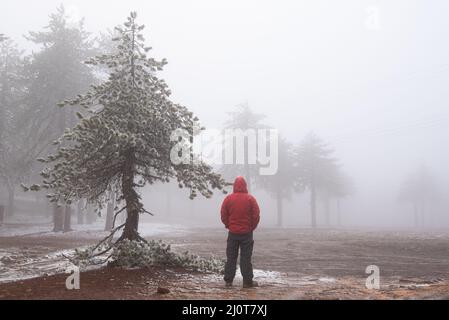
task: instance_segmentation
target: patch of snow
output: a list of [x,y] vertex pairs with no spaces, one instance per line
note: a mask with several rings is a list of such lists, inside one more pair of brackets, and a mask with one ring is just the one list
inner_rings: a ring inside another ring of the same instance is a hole
[[20,236],[32,234],[43,233],[45,233],[52,229],[49,225],[39,225],[25,226],[3,225],[4,226],[0,226],[0,237],[7,237]]
[[318,281],[327,283],[331,283],[336,282],[336,279],[335,278],[327,277],[322,277],[318,279]]
[[175,225],[159,223],[152,223],[144,222],[139,224],[139,233],[144,237],[150,237],[159,235],[163,234],[167,234],[171,236],[178,236],[183,235],[189,232],[189,230],[187,227],[180,225]]

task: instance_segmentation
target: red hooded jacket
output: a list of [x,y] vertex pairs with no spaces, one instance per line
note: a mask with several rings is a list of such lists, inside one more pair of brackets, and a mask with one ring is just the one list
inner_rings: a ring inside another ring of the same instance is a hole
[[248,233],[256,229],[260,219],[260,212],[258,204],[256,200],[252,195],[248,194],[246,180],[240,176],[235,179],[233,187],[233,193],[227,196],[222,203],[221,212],[221,219],[225,226],[230,232],[240,234]]

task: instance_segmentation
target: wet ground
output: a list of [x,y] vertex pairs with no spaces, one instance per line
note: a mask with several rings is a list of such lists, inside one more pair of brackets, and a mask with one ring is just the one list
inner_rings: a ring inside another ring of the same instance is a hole
[[[0,299],[22,298],[27,299],[232,299],[449,299],[449,233],[376,232],[371,230],[301,229],[296,228],[278,229],[260,229],[255,234],[254,266],[256,279],[261,287],[253,289],[241,289],[241,276],[236,279],[234,287],[225,289],[220,275],[194,273],[183,270],[152,268],[133,270],[114,269],[108,268],[84,271],[81,275],[81,290],[69,291],[65,288],[66,270],[71,264],[61,254],[70,252],[73,248],[93,244],[106,233],[93,230],[81,230],[64,234],[54,234],[40,231],[29,234],[25,232],[15,233],[11,227],[7,232],[0,230]],[[174,250],[188,250],[203,256],[215,255],[222,256],[225,250],[226,231],[222,229],[206,228],[172,228],[149,224],[144,227],[143,233],[148,238],[162,239],[171,243]],[[365,287],[366,276],[365,270],[368,265],[377,265],[380,271],[380,290],[370,290]],[[169,290],[169,294],[157,294],[158,286]],[[155,234],[152,229],[160,230]]]

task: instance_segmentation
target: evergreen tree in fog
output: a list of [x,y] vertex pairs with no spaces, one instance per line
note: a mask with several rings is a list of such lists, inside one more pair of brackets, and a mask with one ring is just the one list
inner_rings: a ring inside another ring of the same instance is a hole
[[276,200],[277,222],[277,226],[283,226],[283,201],[286,199],[290,200],[294,189],[296,179],[294,161],[293,146],[286,140],[280,136],[278,142],[278,169],[275,175],[259,176],[256,181],[256,185],[264,189]]
[[399,193],[399,201],[410,203],[412,205],[414,218],[414,223],[415,227],[422,227],[424,224],[425,217],[428,213],[434,202],[438,197],[438,186],[435,178],[426,166],[422,166],[406,177],[401,186]]
[[337,169],[336,159],[332,157],[333,150],[330,149],[319,137],[312,133],[309,133],[303,140],[297,148],[295,153],[296,178],[296,190],[301,192],[307,189],[310,193],[311,219],[312,228],[317,226],[317,212],[316,208],[317,198],[317,194],[319,190],[323,190],[331,186]]
[[[256,113],[253,112],[247,103],[244,103],[237,106],[235,111],[231,112],[228,112],[229,118],[225,123],[224,130],[229,129],[240,130],[244,133],[248,130],[255,130],[265,128],[265,129],[270,128],[261,122],[265,117],[265,115]],[[256,181],[259,177],[259,164],[250,164],[248,153],[249,150],[248,145],[248,138],[245,136],[244,146],[244,150],[236,151],[236,142],[234,141],[232,148],[234,148],[233,155],[234,153],[234,158],[237,152],[244,152],[244,164],[238,164],[236,163],[223,165],[221,171],[226,178],[231,181],[238,176],[244,176],[248,187],[248,191],[251,191],[253,185],[258,183]],[[257,131],[255,131],[255,132],[257,136]]]
[[220,175],[212,172],[212,168],[201,161],[177,164],[173,163],[170,156],[173,147],[178,141],[171,141],[171,134],[178,129],[183,129],[193,136],[194,128],[198,126],[197,119],[186,107],[173,103],[169,98],[171,93],[165,82],[155,75],[166,64],[166,60],[158,61],[146,55],[151,48],[145,46],[144,39],[141,33],[145,26],[136,24],[136,14],[132,13],[123,26],[116,28],[120,36],[116,38],[118,53],[110,55],[101,55],[89,60],[88,64],[106,66],[110,71],[108,80],[91,88],[87,93],[61,103],[66,108],[79,105],[91,111],[86,115],[77,114],[82,119],[72,130],[68,130],[58,142],[61,146],[56,154],[41,160],[50,166],[41,173],[44,179],[41,186],[32,186],[33,189],[45,188],[54,191],[50,195],[51,201],[69,204],[74,201],[85,198],[101,207],[107,201],[111,191],[117,192],[117,203],[124,206],[115,212],[115,216],[125,209],[128,214],[125,223],[117,227],[113,224],[112,235],[119,230],[124,229],[120,240],[143,240],[138,233],[139,215],[148,211],[144,209],[137,188],[158,182],[168,182],[174,178],[181,188],[188,188],[192,199],[199,193],[208,198],[212,196],[212,189],[223,189],[225,182]]
[[28,140],[28,133],[21,127],[20,118],[26,115],[24,108],[24,100],[26,92],[26,79],[24,75],[24,71],[27,61],[15,43],[9,39],[4,38],[0,45],[0,181],[6,188],[8,192],[8,199],[7,212],[9,216],[14,215],[15,191],[16,187],[26,178],[35,159],[30,151],[31,146]]

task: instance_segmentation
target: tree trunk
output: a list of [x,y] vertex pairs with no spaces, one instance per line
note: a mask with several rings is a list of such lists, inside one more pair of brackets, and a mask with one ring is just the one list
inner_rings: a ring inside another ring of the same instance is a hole
[[122,240],[126,239],[132,241],[138,240],[139,238],[138,232],[139,216],[141,204],[140,204],[138,195],[134,189],[135,161],[134,151],[130,150],[128,154],[127,160],[125,164],[124,172],[122,178],[122,191],[126,204],[127,210],[127,216],[122,236],[119,238]]
[[83,200],[79,200],[77,206],[77,224],[81,224],[80,225],[84,224],[84,215]]
[[54,216],[53,210],[52,203],[46,199],[46,217],[49,218],[53,216]]
[[64,208],[63,206],[59,206],[55,204],[54,203],[53,210],[53,219],[54,225],[53,232],[57,232],[65,230],[64,229]]
[[94,223],[96,219],[96,215],[94,207],[90,204],[88,204],[87,207],[86,220],[87,224],[92,224]]
[[109,201],[107,205],[107,210],[105,227],[105,231],[111,231],[113,228],[114,208],[114,205],[112,201]]
[[68,232],[72,231],[71,227],[71,223],[72,209],[70,205],[66,205],[65,207],[64,222],[64,232]]
[[324,201],[325,211],[325,222],[327,226],[329,226],[331,225],[330,216],[330,202],[329,197],[326,196]]
[[277,192],[276,200],[277,202],[277,225],[278,227],[282,227],[283,225],[283,205],[282,198],[280,192]]
[[248,164],[245,164],[245,172],[247,185],[247,189],[250,194],[252,188],[251,187],[251,178],[250,169]]
[[247,141],[244,141],[245,155],[245,160],[244,167],[245,177],[247,184],[247,189],[250,194],[251,190],[251,176],[249,160],[249,137],[248,139],[244,139]]
[[14,215],[15,211],[15,188],[13,187],[8,187],[8,203],[7,214],[10,218],[11,217]]
[[314,183],[313,185],[312,183],[310,193],[311,211],[311,224],[314,229],[317,225],[316,220],[316,191]]

